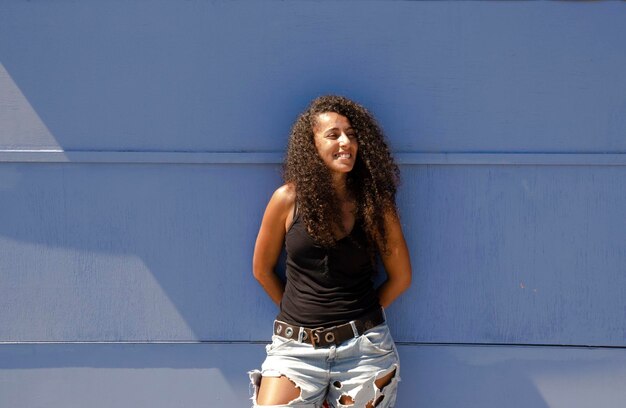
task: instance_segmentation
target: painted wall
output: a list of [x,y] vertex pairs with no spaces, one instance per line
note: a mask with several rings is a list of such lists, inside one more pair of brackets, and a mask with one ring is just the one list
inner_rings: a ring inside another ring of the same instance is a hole
[[626,195],[626,51],[626,4],[613,2],[343,2],[75,1],[39,2],[8,0],[0,5],[0,407],[140,407],[249,406],[246,370],[259,367],[276,309],[251,276],[252,247],[266,201],[280,182],[280,163],[291,123],[312,97],[329,92],[348,95],[369,107],[383,124],[403,175],[398,201],[415,271],[414,286],[387,312],[403,361],[398,407],[624,407],[626,399]]

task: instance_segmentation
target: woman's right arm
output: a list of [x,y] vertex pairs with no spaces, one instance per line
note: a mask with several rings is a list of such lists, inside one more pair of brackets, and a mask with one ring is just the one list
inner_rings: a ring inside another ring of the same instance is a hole
[[253,272],[254,276],[275,303],[279,305],[283,295],[284,289],[284,284],[276,274],[274,270],[284,243],[287,219],[294,206],[295,198],[295,192],[292,186],[288,185],[283,185],[274,192],[268,204],[264,214],[255,245],[253,259]]

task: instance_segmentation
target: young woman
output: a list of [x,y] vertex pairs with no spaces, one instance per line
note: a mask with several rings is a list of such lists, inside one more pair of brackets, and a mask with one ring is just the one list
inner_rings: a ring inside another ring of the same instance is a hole
[[[400,224],[395,199],[399,173],[377,122],[364,107],[344,97],[330,95],[316,98],[297,119],[291,132],[284,168],[285,184],[276,190],[268,203],[257,238],[253,260],[253,274],[280,310],[273,326],[272,344],[267,346],[267,356],[260,370],[249,372],[254,389],[253,406],[292,407],[321,407],[325,402],[333,407],[394,407],[400,368],[397,350],[385,321],[384,311],[411,283],[411,268],[409,255]],[[281,282],[274,270],[284,244],[287,252],[286,283]],[[373,283],[376,261],[379,256],[388,275],[386,281],[376,289]]]

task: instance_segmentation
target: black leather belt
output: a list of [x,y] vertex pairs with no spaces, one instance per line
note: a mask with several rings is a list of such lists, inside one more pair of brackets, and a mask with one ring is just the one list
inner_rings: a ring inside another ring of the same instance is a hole
[[[376,310],[348,323],[327,328],[309,328],[291,325],[287,323],[277,320],[274,321],[274,326],[273,333],[284,338],[305,342],[310,342],[314,348],[323,347],[329,347],[332,345],[338,345],[349,339],[359,336],[368,330],[376,326],[385,322],[384,312],[382,308]],[[302,338],[299,337],[302,329]]]

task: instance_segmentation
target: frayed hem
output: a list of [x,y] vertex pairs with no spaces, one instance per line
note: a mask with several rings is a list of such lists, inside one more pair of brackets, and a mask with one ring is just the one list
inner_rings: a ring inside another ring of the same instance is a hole
[[[397,384],[400,380],[399,372],[400,370],[399,364],[396,363],[386,369],[380,370],[367,381],[351,393],[343,394],[336,400],[336,408],[357,408],[370,406],[377,407],[393,407],[395,403],[397,391]],[[376,381],[392,373],[395,373],[381,389],[376,385]],[[341,398],[345,396],[349,398],[349,403],[341,403]]]
[[[259,370],[253,370],[248,372],[250,380],[250,391],[252,404],[252,408],[273,408],[314,407],[313,405],[304,404],[304,400],[302,396],[302,387],[288,376],[276,370],[264,370],[263,372]],[[257,400],[258,392],[260,387],[262,376],[275,378],[284,377],[293,383],[294,387],[299,390],[299,396],[285,404],[267,405],[258,405]]]
[[252,407],[257,407],[256,400],[262,376],[261,370],[252,370],[248,372],[250,380],[250,385],[249,394],[251,394]]

